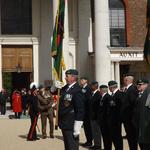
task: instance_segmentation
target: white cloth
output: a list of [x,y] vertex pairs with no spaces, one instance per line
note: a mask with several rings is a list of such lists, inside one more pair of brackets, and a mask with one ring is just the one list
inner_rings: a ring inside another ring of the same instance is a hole
[[83,124],[83,121],[79,121],[75,120],[74,126],[74,130],[73,135],[76,136],[80,134],[80,131]]
[[149,108],[150,108],[150,93],[147,98],[145,106]]

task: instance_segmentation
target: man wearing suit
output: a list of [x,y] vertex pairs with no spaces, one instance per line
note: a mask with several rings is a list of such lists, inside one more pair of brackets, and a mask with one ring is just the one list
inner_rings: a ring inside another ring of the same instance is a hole
[[86,142],[82,144],[82,146],[87,147],[92,146],[92,139],[93,141],[92,135],[92,131],[90,121],[89,106],[89,102],[92,95],[92,92],[90,86],[88,85],[88,81],[86,77],[82,77],[81,79],[80,77],[80,83],[82,90],[83,95],[84,93],[85,99],[85,113],[83,125],[84,127],[85,136],[87,141]]
[[150,92],[149,81],[146,79],[142,79],[137,81],[137,86],[139,93],[138,99],[137,100],[136,115],[134,119],[136,119],[135,122],[137,126],[138,131],[137,129],[138,140],[141,150],[150,150]]
[[58,124],[62,132],[64,140],[65,150],[79,150],[79,136],[81,127],[83,123],[84,115],[84,105],[85,99],[80,87],[78,83],[77,84],[78,75],[78,71],[74,69],[70,69],[65,72],[66,77],[66,81],[67,85],[62,88],[61,93],[59,106],[58,117]]
[[99,105],[101,97],[100,93],[99,92],[98,86],[98,82],[95,81],[91,83],[92,95],[92,96],[89,102],[91,103],[89,103],[90,107],[90,118],[91,122],[92,132],[94,143],[94,145],[90,148],[93,149],[100,149],[101,147],[101,135],[100,128],[98,122],[98,117]]
[[111,133],[111,139],[114,145],[116,150],[123,150],[123,140],[121,134],[121,122],[122,124],[120,114],[121,110],[122,100],[124,95],[123,92],[121,92],[118,88],[117,82],[112,80],[108,82],[109,89],[112,94],[111,95],[111,101],[109,101],[108,108],[109,106],[108,111],[108,125],[110,129]]
[[98,88],[100,88],[101,99],[99,105],[99,110],[98,115],[99,113],[98,119],[99,117],[99,124],[103,139],[104,147],[105,150],[112,150],[112,143],[110,133],[110,129],[108,125],[108,105],[111,100],[111,96],[108,93],[108,86],[106,85],[102,85]]
[[137,88],[133,85],[134,77],[132,76],[125,76],[124,78],[124,82],[125,88],[123,102],[121,110],[121,115],[125,129],[126,133],[129,146],[130,150],[137,150],[137,142],[136,129],[133,123],[133,116],[136,102],[137,96],[138,98],[138,93]]

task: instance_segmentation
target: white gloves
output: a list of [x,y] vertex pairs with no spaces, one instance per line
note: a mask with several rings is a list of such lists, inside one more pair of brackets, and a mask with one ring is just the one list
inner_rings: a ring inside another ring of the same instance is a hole
[[61,89],[64,85],[64,83],[60,81],[55,81],[55,87],[59,89]]
[[79,121],[75,120],[74,126],[74,130],[73,134],[74,136],[78,136],[80,134],[80,130],[82,126],[83,122],[84,121]]

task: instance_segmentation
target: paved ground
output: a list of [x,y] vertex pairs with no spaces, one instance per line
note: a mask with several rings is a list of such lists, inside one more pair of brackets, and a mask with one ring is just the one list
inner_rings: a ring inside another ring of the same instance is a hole
[[[18,120],[14,119],[0,119],[0,150],[35,150],[33,149],[40,150],[62,150],[64,149],[63,145],[62,136],[60,130],[55,131],[55,138],[53,139],[48,138],[46,139],[39,139],[41,140],[30,142],[32,141],[26,141],[26,138],[28,131],[30,123],[30,120],[28,119],[22,119]],[[39,134],[39,137],[41,137],[41,133],[37,133]],[[82,136],[81,141],[84,141],[83,137]],[[81,150],[86,150],[83,148],[81,148]],[[39,123],[38,122],[40,128],[40,121]]]
[[[29,142],[31,141],[26,141],[26,138],[30,124],[30,120],[28,119],[8,119],[7,116],[9,115],[7,115],[0,118],[0,150],[35,150],[33,149],[40,150],[64,150],[63,144],[62,137],[60,130],[55,130],[55,138],[53,139],[48,138],[46,139],[40,139],[39,141]],[[85,139],[82,129],[81,137],[80,141],[84,143]],[[126,141],[124,141],[124,150],[128,150]],[[80,146],[80,150],[86,150],[85,148],[81,147]],[[40,138],[41,136],[41,132],[39,132],[38,134]],[[11,110],[10,112],[7,112],[7,114],[12,114]],[[40,128],[40,119],[38,123],[38,124]]]
[[[32,142],[31,141],[27,141],[26,139],[30,124],[30,119],[27,118],[29,117],[22,116],[23,119],[9,119],[9,116],[11,116],[11,118],[13,118],[14,113],[10,110],[7,110],[6,115],[0,115],[0,150],[35,150],[64,150],[62,135],[60,130],[55,130],[55,138],[53,139],[48,138],[46,139],[42,139],[40,138],[40,140]],[[80,141],[81,143],[85,142],[85,139],[83,130],[83,128],[81,132]],[[127,142],[128,141],[124,140],[124,150],[128,150]],[[39,118],[38,123],[39,128],[41,128],[41,123]],[[42,131],[38,132],[38,137],[42,137],[41,136],[41,132]],[[80,150],[87,150],[86,148],[80,147]],[[9,104],[7,104],[8,106],[9,108]]]

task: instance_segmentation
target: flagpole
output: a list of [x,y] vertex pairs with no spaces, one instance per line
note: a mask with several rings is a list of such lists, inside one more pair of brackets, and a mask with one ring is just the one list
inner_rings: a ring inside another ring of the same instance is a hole
[[[63,56],[62,53],[64,52],[62,52],[64,33],[64,25],[65,9],[65,0],[59,0],[58,5],[57,13],[55,21],[55,25],[53,33],[53,37],[52,44],[51,54],[54,59],[54,66],[53,71],[55,79],[55,81],[59,81],[62,82],[62,68],[64,68]],[[59,101],[60,93],[60,89],[58,89],[57,98],[57,107],[56,112],[55,129],[59,128],[58,127],[58,117]]]

